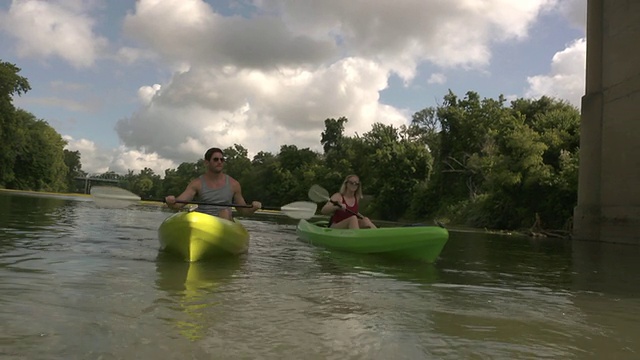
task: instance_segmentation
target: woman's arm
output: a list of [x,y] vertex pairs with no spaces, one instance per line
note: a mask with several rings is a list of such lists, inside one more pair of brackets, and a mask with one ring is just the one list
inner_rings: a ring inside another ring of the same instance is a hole
[[[337,210],[346,207],[341,203],[342,197],[340,193],[334,193],[328,202],[324,205],[320,211],[322,214],[327,215],[334,213]],[[333,202],[340,204],[340,206],[334,204]]]

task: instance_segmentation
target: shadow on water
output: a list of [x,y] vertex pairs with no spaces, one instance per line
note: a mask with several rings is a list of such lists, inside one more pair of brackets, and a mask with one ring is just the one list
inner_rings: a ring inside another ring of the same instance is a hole
[[159,252],[156,261],[156,288],[167,295],[158,299],[157,304],[170,309],[173,316],[163,319],[176,327],[181,335],[192,341],[203,338],[208,327],[214,325],[216,311],[215,307],[221,303],[220,293],[224,291],[224,286],[232,282],[236,274],[247,261],[244,256],[223,258],[208,262],[187,262],[183,261],[163,252]]

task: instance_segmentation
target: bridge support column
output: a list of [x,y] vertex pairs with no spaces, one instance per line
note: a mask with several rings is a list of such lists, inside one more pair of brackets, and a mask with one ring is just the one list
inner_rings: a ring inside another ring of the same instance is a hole
[[582,107],[578,204],[574,211],[574,239],[640,244],[640,46],[640,0],[588,0],[586,93],[582,100]]

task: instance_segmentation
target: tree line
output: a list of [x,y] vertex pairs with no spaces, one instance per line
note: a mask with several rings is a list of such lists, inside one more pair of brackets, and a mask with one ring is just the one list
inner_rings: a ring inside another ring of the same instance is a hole
[[12,189],[23,189],[40,191],[63,192],[76,188],[74,177],[81,173],[80,152],[63,149],[68,143],[45,121],[37,118],[32,114],[24,110],[15,108],[12,100],[14,95],[21,95],[32,89],[27,79],[18,75],[20,68],[13,64],[0,60],[0,187]]
[[[346,174],[360,175],[366,197],[361,211],[374,219],[397,221],[422,221],[437,217],[468,226],[495,229],[520,229],[530,227],[535,219],[540,219],[547,228],[563,229],[570,220],[577,198],[579,131],[580,115],[578,109],[563,101],[547,97],[536,99],[519,98],[509,102],[502,96],[496,99],[483,98],[471,90],[461,97],[451,92],[445,95],[441,105],[426,108],[413,114],[410,124],[398,127],[376,123],[363,135],[345,136],[346,117],[326,119],[319,140],[323,148],[322,153],[291,145],[282,145],[278,153],[260,152],[250,159],[246,148],[239,143],[225,149],[226,172],[241,182],[246,200],[278,205],[305,199],[312,184],[320,184],[331,192],[337,191]],[[11,97],[31,90],[27,80],[17,74],[21,70],[12,64],[0,62],[0,186],[8,188],[64,192],[81,192],[83,188],[74,178],[84,176],[79,152],[65,150],[66,142],[47,122],[13,106]],[[204,160],[183,163],[174,169],[165,169],[163,177],[147,167],[138,172],[128,171],[121,185],[144,198],[162,198],[167,195],[181,193],[189,181],[204,173]]]

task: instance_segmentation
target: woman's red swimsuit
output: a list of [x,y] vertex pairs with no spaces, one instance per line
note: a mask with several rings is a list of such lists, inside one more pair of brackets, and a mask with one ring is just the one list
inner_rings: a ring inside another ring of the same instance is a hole
[[[336,210],[330,219],[329,223],[329,227],[332,224],[337,223],[354,215],[346,210],[341,208],[341,209]],[[344,196],[342,196],[342,203],[345,204],[346,208],[347,209],[352,211],[357,214],[359,209],[358,202],[357,198],[355,198],[355,201],[353,206],[349,206],[346,202],[344,198]]]

